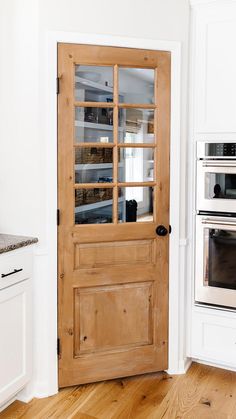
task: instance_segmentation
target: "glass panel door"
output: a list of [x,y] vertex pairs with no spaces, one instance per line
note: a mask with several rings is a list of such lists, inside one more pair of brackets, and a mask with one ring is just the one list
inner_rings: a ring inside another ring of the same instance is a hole
[[[59,381],[61,387],[99,381],[126,375],[131,376],[150,371],[162,371],[168,369],[168,318],[169,210],[169,160],[171,77],[171,52],[77,44],[58,44],[58,75],[60,83],[60,92],[58,96],[58,207],[60,211],[60,222],[58,228],[58,271],[60,356],[59,361]],[[164,238],[155,233],[158,226],[164,225],[167,233]]]

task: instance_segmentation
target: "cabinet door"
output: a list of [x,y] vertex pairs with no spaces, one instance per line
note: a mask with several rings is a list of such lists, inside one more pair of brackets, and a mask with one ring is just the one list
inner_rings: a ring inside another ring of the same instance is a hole
[[6,402],[11,398],[29,381],[31,373],[31,339],[32,335],[31,330],[31,280],[26,280],[0,291],[0,337],[1,341],[0,348],[0,405]]
[[229,135],[236,132],[236,120],[235,116],[236,102],[236,57],[235,50],[236,28],[236,4],[221,2],[220,3],[197,7],[193,15],[195,17],[194,36],[195,41],[193,46],[194,54],[193,65],[195,100],[195,133],[200,135],[203,133],[210,134],[225,133]]
[[200,310],[193,313],[192,322],[191,345],[191,349],[188,354],[190,357],[209,362],[227,366],[235,369],[236,365],[236,318],[234,313],[216,313],[216,310],[207,309],[208,312],[198,309]]

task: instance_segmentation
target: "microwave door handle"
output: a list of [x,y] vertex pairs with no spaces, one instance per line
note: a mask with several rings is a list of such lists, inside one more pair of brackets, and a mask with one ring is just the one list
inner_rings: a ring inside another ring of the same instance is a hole
[[234,222],[227,221],[227,223],[224,219],[224,221],[218,220],[206,219],[202,219],[202,224],[210,224],[221,225],[225,227],[230,226],[232,226],[236,228],[236,221]]
[[204,233],[204,244],[205,248],[204,253],[204,264],[203,281],[205,286],[208,286],[209,284],[209,234],[206,233],[206,230]]
[[228,162],[224,161],[212,161],[208,160],[210,161],[203,161],[202,164],[203,167],[236,167],[236,160],[235,162],[227,161]]

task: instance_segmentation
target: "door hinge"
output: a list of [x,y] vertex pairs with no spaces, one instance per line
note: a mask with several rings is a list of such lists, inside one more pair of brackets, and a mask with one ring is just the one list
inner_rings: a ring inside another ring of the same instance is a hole
[[57,95],[60,94],[60,79],[58,76],[56,79],[56,93]]
[[57,226],[61,225],[60,224],[60,211],[61,210],[57,209]]
[[58,337],[57,342],[57,353],[58,357],[59,357],[61,353],[61,349],[60,340]]

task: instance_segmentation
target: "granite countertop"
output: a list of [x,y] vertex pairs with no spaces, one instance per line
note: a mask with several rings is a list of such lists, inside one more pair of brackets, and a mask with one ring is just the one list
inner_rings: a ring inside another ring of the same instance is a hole
[[22,236],[11,235],[5,234],[0,234],[0,254],[8,252],[23,247],[39,242],[37,238]]

